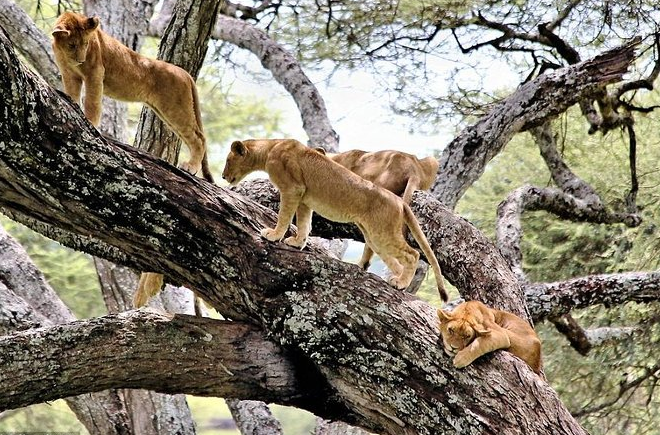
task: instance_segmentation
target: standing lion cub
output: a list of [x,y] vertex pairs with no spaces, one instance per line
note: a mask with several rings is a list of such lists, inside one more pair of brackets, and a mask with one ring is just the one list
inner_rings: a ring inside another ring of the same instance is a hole
[[409,206],[395,194],[364,179],[315,150],[307,147],[296,140],[287,139],[267,140],[233,141],[222,176],[234,186],[252,171],[265,170],[280,193],[280,206],[276,228],[263,228],[261,235],[271,241],[279,241],[284,237],[295,214],[298,231],[297,236],[285,238],[284,243],[300,248],[304,247],[310,230],[313,211],[335,222],[355,222],[363,234],[366,242],[381,258],[392,272],[390,283],[399,290],[407,288],[413,277],[420,254],[407,244],[401,232],[404,224],[408,227],[434,270],[438,291],[444,302],[448,300],[437,260]]
[[85,88],[84,113],[94,126],[98,126],[101,115],[103,95],[122,101],[141,102],[149,106],[190,149],[190,159],[179,166],[194,175],[200,172],[207,181],[214,182],[209,169],[206,146],[195,83],[191,76],[182,68],[166,62],[145,57],[128,48],[100,29],[99,17],[88,17],[74,12],[66,12],[59,16],[52,31],[55,59],[61,73],[65,92],[76,102],[80,102],[83,83]]
[[451,313],[438,308],[439,325],[445,352],[449,355],[454,357],[454,365],[459,368],[465,367],[484,354],[500,349],[506,350],[525,361],[539,375],[542,369],[541,352],[541,343],[536,333],[529,323],[512,313],[491,308],[478,301],[469,301],[458,305]]

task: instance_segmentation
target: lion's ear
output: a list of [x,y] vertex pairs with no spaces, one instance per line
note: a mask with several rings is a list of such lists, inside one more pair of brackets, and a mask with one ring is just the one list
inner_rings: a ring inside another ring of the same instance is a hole
[[479,326],[474,326],[474,330],[477,335],[478,336],[482,336],[489,335],[492,331],[492,330],[488,328],[484,328],[483,325],[477,325]]
[[438,317],[441,322],[448,322],[453,319],[450,313],[441,309],[438,309],[437,311]]
[[90,17],[86,19],[85,26],[86,30],[93,30],[97,28],[100,24],[100,21],[99,17],[94,16],[96,17]]
[[237,154],[242,156],[246,154],[247,153],[247,149],[245,145],[240,141],[234,141],[231,145],[231,151]]
[[57,25],[52,31],[52,35],[57,38],[58,37],[67,37],[70,35],[70,31],[62,26],[63,25]]
[[326,152],[324,148],[320,147],[315,147],[314,150],[319,153],[323,155],[326,155]]

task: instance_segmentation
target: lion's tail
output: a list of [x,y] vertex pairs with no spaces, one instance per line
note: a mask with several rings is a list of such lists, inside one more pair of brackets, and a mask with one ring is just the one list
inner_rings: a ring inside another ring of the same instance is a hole
[[202,172],[203,178],[212,183],[214,183],[214,179],[209,167],[208,158],[208,151],[201,115],[199,99],[196,85],[195,81],[191,76],[192,84],[193,102],[195,113],[196,121],[204,143],[205,152],[202,161]]
[[404,203],[404,221],[410,230],[413,237],[416,241],[433,269],[436,280],[438,292],[443,302],[448,302],[448,295],[445,288],[442,273],[436,257],[425,236],[421,229],[417,220],[410,207]]

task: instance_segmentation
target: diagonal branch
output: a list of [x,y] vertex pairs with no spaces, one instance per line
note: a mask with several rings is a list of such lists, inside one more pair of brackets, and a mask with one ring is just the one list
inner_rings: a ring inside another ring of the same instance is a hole
[[440,158],[439,176],[432,189],[437,198],[452,208],[467,189],[483,172],[486,165],[509,141],[514,134],[537,126],[563,112],[569,107],[593,94],[607,84],[621,80],[634,58],[634,50],[638,40],[624,46],[607,52],[588,60],[562,69],[550,74],[545,74],[521,86],[507,98],[494,106],[488,114],[480,119],[476,124],[463,130],[454,140],[447,145]]

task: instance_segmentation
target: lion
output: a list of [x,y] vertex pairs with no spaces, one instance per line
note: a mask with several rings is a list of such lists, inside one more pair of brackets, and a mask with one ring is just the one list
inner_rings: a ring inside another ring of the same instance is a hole
[[103,95],[122,101],[145,103],[190,149],[190,159],[179,166],[193,175],[200,172],[207,181],[214,182],[209,168],[206,145],[199,106],[199,100],[194,80],[184,69],[166,62],[145,57],[130,49],[100,29],[99,17],[89,17],[73,12],[64,12],[58,18],[52,31],[55,60],[60,70],[65,91],[76,103],[80,103],[83,83],[85,90],[83,106],[85,115],[95,127],[100,123]]
[[[420,160],[414,155],[403,152],[391,150],[385,150],[370,152],[359,150],[352,150],[340,153],[327,153],[321,148],[315,148],[332,160],[371,182],[392,192],[403,199],[406,204],[410,204],[415,190],[428,190],[435,180],[439,165],[438,160],[430,156]],[[373,252],[366,243],[358,265],[365,270],[369,268],[373,256]]]
[[391,192],[359,176],[315,150],[293,139],[255,139],[232,142],[222,177],[234,186],[252,171],[262,170],[268,173],[270,179],[280,192],[280,206],[276,228],[264,228],[260,234],[271,242],[283,240],[295,213],[298,234],[284,239],[284,243],[303,249],[311,229],[312,212],[315,211],[326,218],[338,222],[352,222],[357,224],[370,248],[381,257],[392,273],[389,283],[399,290],[408,287],[413,277],[420,254],[406,243],[401,230],[406,225],[426,256],[435,273],[438,291],[444,302],[448,299],[438,262],[411,209],[403,200]]
[[463,368],[484,354],[500,349],[505,349],[526,362],[536,374],[540,374],[542,369],[541,350],[541,343],[536,333],[529,323],[512,313],[491,308],[478,301],[470,301],[459,304],[452,312],[438,309],[439,324],[444,350],[450,356],[454,356],[454,367]]

